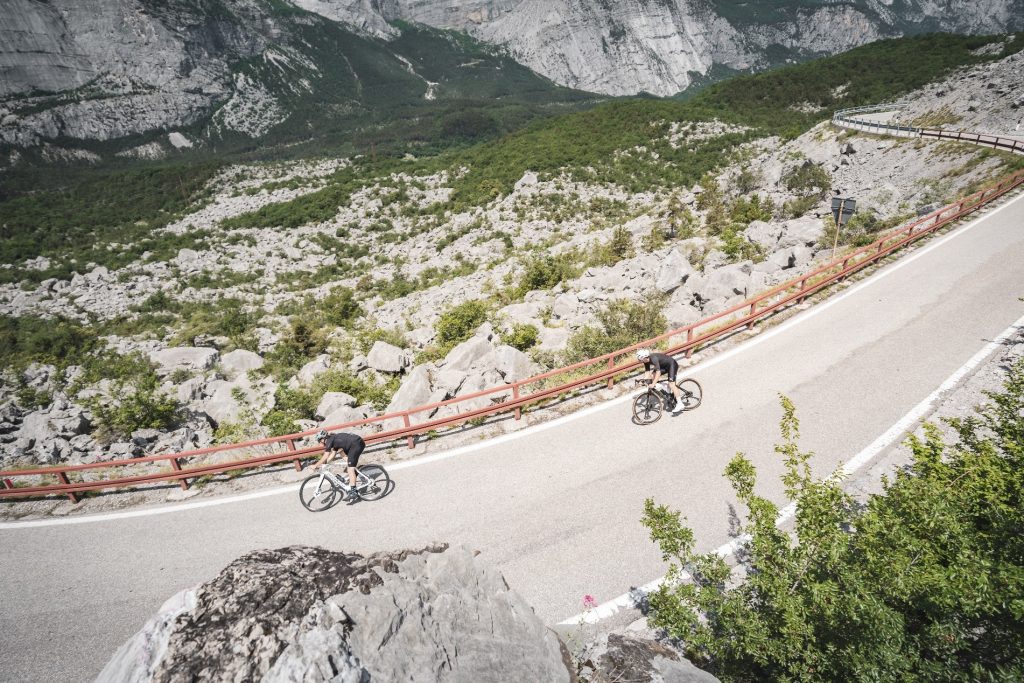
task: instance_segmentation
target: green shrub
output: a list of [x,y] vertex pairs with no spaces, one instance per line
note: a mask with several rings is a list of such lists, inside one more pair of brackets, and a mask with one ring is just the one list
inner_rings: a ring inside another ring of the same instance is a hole
[[610,266],[635,255],[635,249],[632,234],[623,226],[616,226],[608,242],[597,246],[588,261],[589,265],[596,266]]
[[807,160],[802,164],[791,169],[783,175],[782,180],[786,187],[790,191],[804,195],[816,195],[819,200],[827,197],[831,189],[831,178],[822,166]]
[[783,209],[783,214],[789,218],[798,218],[803,216],[813,208],[818,205],[821,200],[818,196],[814,194],[785,202]]
[[521,351],[525,351],[533,347],[538,343],[539,336],[539,332],[535,325],[524,323],[516,323],[512,327],[508,334],[502,336],[502,341],[507,344]]
[[949,421],[958,436],[955,444],[944,444],[938,428],[926,426],[924,438],[911,437],[912,464],[883,482],[883,491],[859,505],[843,488],[839,473],[822,480],[811,476],[810,454],[798,448],[799,427],[792,404],[783,397],[782,442],[774,449],[783,458],[785,496],[796,505],[794,532],[776,527],[779,505],[755,493],[756,469],[742,453],[735,456],[725,472],[747,513],[736,533],[749,535],[740,550],[745,579],[737,585],[730,580],[735,575],[718,554],[695,554],[695,537],[676,512],[647,499],[643,521],[670,566],[665,583],[650,596],[651,624],[684,643],[691,659],[725,680],[761,681],[804,680],[829,681],[1007,681],[1024,679],[1024,631],[1020,628],[1024,598],[1024,504],[1024,360],[1012,366],[1002,392],[988,395],[993,401],[976,416]]
[[586,326],[577,331],[568,341],[566,352],[566,360],[569,364],[608,353],[658,335],[665,331],[668,323],[661,311],[664,304],[664,295],[650,295],[642,301],[634,302],[623,299],[613,300],[602,310],[596,314],[601,327]]
[[331,290],[330,294],[322,300],[320,308],[325,319],[331,324],[342,327],[348,327],[363,314],[362,308],[356,300],[352,289],[345,287],[336,287]]
[[746,240],[743,234],[744,225],[732,224],[721,233],[722,249],[733,262],[744,260],[760,261],[765,253],[759,246]]
[[526,264],[515,291],[518,296],[522,296],[531,291],[549,289],[564,281],[569,280],[577,276],[580,270],[575,253],[571,252],[564,254],[556,255],[546,254],[539,257],[531,258]]
[[739,197],[734,200],[729,210],[730,219],[745,226],[756,220],[763,221],[771,221],[775,208],[769,200],[758,195],[754,195],[749,198]]
[[100,344],[95,331],[73,321],[60,317],[45,319],[32,316],[11,317],[0,315],[0,366],[21,369],[34,362],[50,364],[60,369],[72,365],[80,364]]
[[469,300],[453,307],[443,312],[436,324],[436,343],[444,350],[450,349],[459,343],[471,337],[477,328],[486,321],[489,310],[487,304],[480,300]]
[[281,378],[293,374],[303,365],[322,353],[326,350],[327,340],[325,331],[313,323],[300,319],[293,321],[288,333],[266,357],[268,371]]
[[173,398],[161,393],[158,377],[153,372],[136,378],[129,382],[120,382],[112,393],[115,398],[113,403],[107,404],[96,398],[88,399],[86,403],[95,418],[97,440],[103,441],[129,437],[133,431],[140,429],[173,429],[181,422],[181,405]]

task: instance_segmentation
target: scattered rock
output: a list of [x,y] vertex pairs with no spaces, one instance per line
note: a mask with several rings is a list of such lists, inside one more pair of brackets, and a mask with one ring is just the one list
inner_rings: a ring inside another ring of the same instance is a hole
[[326,416],[330,415],[342,408],[354,408],[358,402],[356,398],[344,392],[327,392],[323,396],[316,409],[316,414],[317,418],[322,420]]
[[213,368],[219,356],[219,352],[215,348],[175,347],[150,352],[149,356],[158,366],[157,372],[163,377],[177,370],[203,371]]
[[392,374],[398,374],[404,371],[410,364],[409,354],[401,349],[385,342],[378,340],[374,344],[369,353],[366,360],[369,367],[380,372]]
[[243,349],[238,349],[228,353],[221,357],[220,362],[220,366],[228,377],[232,379],[251,370],[256,370],[262,368],[264,364],[264,360],[259,354]]

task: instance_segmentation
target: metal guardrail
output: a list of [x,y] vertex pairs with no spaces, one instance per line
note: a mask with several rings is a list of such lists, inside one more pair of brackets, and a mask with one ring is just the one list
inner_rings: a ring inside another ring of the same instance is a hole
[[[974,211],[1024,183],[1024,171],[1019,171],[994,185],[937,210],[887,234],[872,243],[840,257],[717,314],[619,350],[509,384],[493,387],[476,393],[399,412],[329,427],[330,431],[380,424],[385,430],[364,438],[368,445],[405,440],[410,448],[415,445],[415,437],[503,413],[512,413],[517,421],[525,407],[553,400],[573,391],[602,383],[611,388],[619,378],[640,368],[632,353],[638,348],[667,343],[666,353],[691,355],[695,350],[762,321],[883,258],[906,245]],[[0,472],[0,498],[66,495],[74,501],[84,492],[176,481],[186,489],[191,479],[291,461],[299,471],[302,458],[322,452],[317,447],[300,447],[298,442],[319,430],[315,429],[299,433],[172,454],[90,464],[71,465]],[[230,451],[255,451],[257,455],[223,462],[201,462],[205,458]],[[48,478],[58,483],[18,486],[19,478]],[[103,475],[115,469],[127,470],[122,475],[108,478]],[[151,465],[156,471],[137,473],[138,468]],[[462,406],[466,409],[446,417],[445,412],[459,411]],[[414,422],[413,417],[426,416],[422,421]]]
[[1019,154],[1024,154],[1024,140],[1008,137],[962,131],[952,131],[941,129],[927,129],[909,126],[894,125],[858,118],[855,114],[900,110],[905,107],[898,102],[839,110],[834,113],[832,121],[834,125],[868,132],[877,132],[881,134],[894,134],[906,137],[916,137],[965,142]]

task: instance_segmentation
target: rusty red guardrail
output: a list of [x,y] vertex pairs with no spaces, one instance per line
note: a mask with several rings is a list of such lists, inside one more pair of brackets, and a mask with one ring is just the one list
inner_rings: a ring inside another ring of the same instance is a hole
[[[617,377],[637,369],[640,364],[631,355],[637,348],[667,343],[666,353],[692,355],[695,349],[754,325],[789,306],[801,302],[826,287],[883,258],[906,245],[958,219],[1024,183],[1024,171],[1019,171],[995,184],[892,231],[872,243],[844,255],[721,312],[617,351],[552,370],[514,383],[497,386],[468,395],[399,412],[327,427],[331,430],[348,429],[379,423],[384,430],[364,438],[368,445],[404,440],[413,448],[417,436],[498,414],[512,412],[517,421],[526,406],[558,398],[566,393],[602,383],[611,388]],[[317,447],[298,444],[319,429],[292,434],[177,453],[98,463],[0,471],[0,498],[66,495],[74,501],[84,492],[176,481],[187,489],[190,479],[291,461],[299,471],[302,458],[321,452]],[[205,458],[232,451],[257,452],[247,457],[219,462],[201,462]],[[55,479],[57,483],[18,486],[18,478]],[[102,476],[112,469],[127,469],[129,473],[111,478]],[[549,383],[561,374],[570,376],[556,385]],[[136,472],[146,465],[162,468],[149,472]],[[426,414],[426,420],[414,422],[412,417]],[[595,366],[600,369],[588,374],[579,374]],[[625,363],[615,362],[625,356]]]

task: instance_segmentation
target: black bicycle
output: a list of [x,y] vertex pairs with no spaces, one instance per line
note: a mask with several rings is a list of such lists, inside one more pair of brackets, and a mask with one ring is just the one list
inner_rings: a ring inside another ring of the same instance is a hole
[[[635,397],[633,404],[633,420],[635,424],[648,425],[657,422],[666,410],[673,410],[676,406],[676,400],[670,388],[656,385],[646,378],[636,378],[635,385],[646,385],[645,391]],[[684,411],[689,411],[698,407],[702,401],[702,386],[697,380],[690,378],[685,378],[677,381],[676,385],[680,391],[680,399]],[[668,383],[665,379],[657,384]]]

